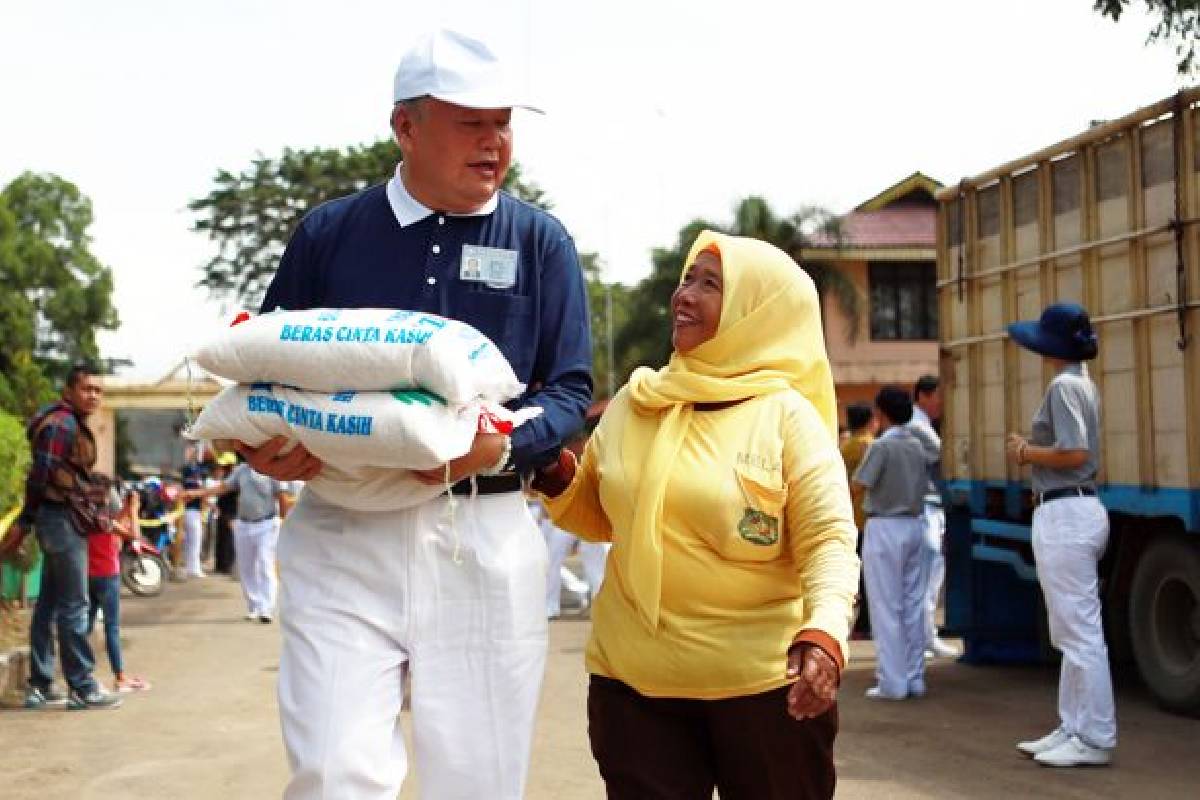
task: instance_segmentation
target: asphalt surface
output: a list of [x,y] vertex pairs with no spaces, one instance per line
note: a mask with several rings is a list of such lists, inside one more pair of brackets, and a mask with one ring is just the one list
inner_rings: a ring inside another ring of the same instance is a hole
[[[279,644],[278,626],[244,622],[239,587],[226,577],[213,577],[171,586],[160,599],[124,598],[123,630],[127,667],[154,683],[150,692],[126,695],[123,707],[113,712],[0,711],[0,797],[10,800],[117,800],[121,798],[270,798],[280,796],[288,774],[273,699]],[[867,701],[862,693],[872,682],[873,660],[870,642],[854,642],[841,696],[841,731],[836,750],[840,798],[1178,798],[1200,797],[1200,722],[1159,711],[1135,682],[1118,680],[1118,713],[1121,739],[1115,766],[1106,769],[1054,770],[1038,767],[1014,752],[1015,741],[1043,734],[1056,725],[1054,669],[972,667],[944,660],[931,664],[927,698],[897,703]],[[550,649],[527,796],[535,800],[593,800],[605,794],[587,746],[582,652],[590,623],[569,614],[551,624]],[[399,797],[416,799],[419,776],[413,777]],[[104,681],[111,679],[104,664],[99,674]]]

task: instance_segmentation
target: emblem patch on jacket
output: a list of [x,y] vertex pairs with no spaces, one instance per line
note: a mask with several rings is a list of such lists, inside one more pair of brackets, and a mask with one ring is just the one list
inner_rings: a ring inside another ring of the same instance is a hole
[[776,544],[779,539],[779,519],[756,509],[746,508],[743,516],[738,525],[738,531],[742,538],[751,543],[764,546]]

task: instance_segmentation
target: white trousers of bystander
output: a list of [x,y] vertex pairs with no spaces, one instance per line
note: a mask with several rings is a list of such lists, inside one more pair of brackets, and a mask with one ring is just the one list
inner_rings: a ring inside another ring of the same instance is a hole
[[234,520],[233,527],[235,550],[235,562],[249,613],[256,616],[270,616],[274,613],[277,583],[276,572],[276,549],[279,532],[279,519],[276,517],[254,522]]
[[412,756],[422,798],[441,800],[517,800],[523,796],[536,709],[546,657],[547,625],[544,613],[545,543],[519,492],[455,499],[453,513],[445,496],[415,507],[391,512],[356,511],[329,504],[307,491],[285,522],[280,546],[282,646],[278,692],[281,721],[292,774],[284,800],[394,800],[408,771],[408,757],[399,721],[405,681],[409,682],[412,726]]
[[189,508],[184,510],[182,521],[184,534],[183,541],[184,569],[188,577],[199,577],[203,575],[202,561],[201,557],[204,531],[202,510]]
[[877,662],[877,687],[882,696],[895,699],[924,695],[924,654],[927,630],[925,604],[928,562],[925,545],[924,518],[915,517],[872,517],[867,520],[863,536],[862,557],[870,615],[872,637],[875,643]]
[[1062,654],[1058,695],[1058,709],[1062,728],[1092,747],[1110,749],[1116,747],[1117,731],[1108,654],[1103,632],[1097,566],[1106,548],[1109,532],[1108,514],[1103,504],[1093,497],[1069,497],[1046,502],[1036,508],[1033,516],[1032,541],[1037,570],[1047,609],[1051,642]]
[[943,545],[945,529],[945,517],[942,507],[927,503],[922,517],[925,536],[924,540],[925,554],[928,562],[925,601],[927,616],[927,645],[932,646],[938,638],[938,629],[936,619],[936,614],[945,578],[945,561],[943,553]]

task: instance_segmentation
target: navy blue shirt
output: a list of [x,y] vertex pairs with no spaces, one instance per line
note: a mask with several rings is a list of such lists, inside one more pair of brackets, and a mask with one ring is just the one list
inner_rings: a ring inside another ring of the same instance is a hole
[[[304,218],[288,245],[262,304],[262,311],[320,308],[389,308],[430,312],[471,324],[495,342],[528,390],[509,407],[540,406],[544,414],[514,431],[512,461],[518,471],[526,472],[555,459],[563,441],[579,429],[592,396],[591,347],[586,290],[574,243],[562,225],[550,215],[503,192],[493,213],[476,216],[456,216],[437,212],[402,228],[388,201],[384,183],[319,206]],[[494,288],[482,282],[460,279],[463,246],[467,244],[518,252],[515,280],[511,287]]]

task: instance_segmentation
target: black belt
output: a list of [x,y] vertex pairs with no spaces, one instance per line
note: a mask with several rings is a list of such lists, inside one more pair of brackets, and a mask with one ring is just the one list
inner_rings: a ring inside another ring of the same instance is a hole
[[[491,476],[478,476],[474,478],[477,488],[476,493],[480,495],[487,495],[522,491],[523,486],[521,476],[516,473]],[[463,479],[451,487],[451,494],[458,496],[468,496],[472,494],[471,479]]]
[[1097,494],[1095,487],[1077,486],[1075,487],[1066,487],[1047,491],[1035,495],[1035,504],[1040,505],[1046,502],[1054,500],[1072,497],[1095,497]]

